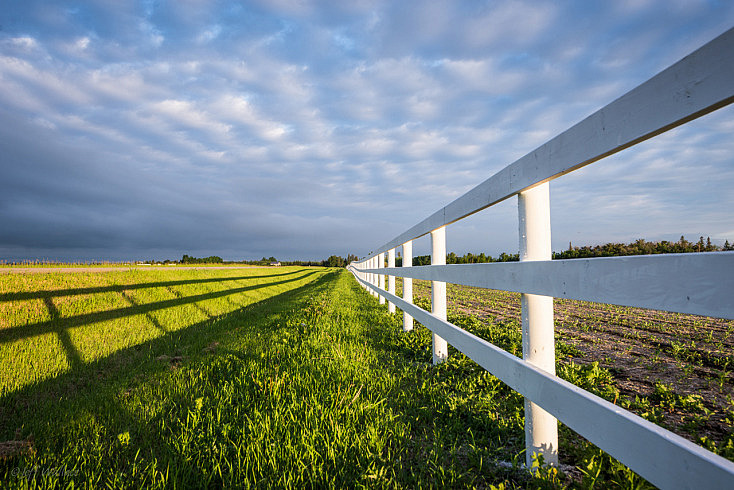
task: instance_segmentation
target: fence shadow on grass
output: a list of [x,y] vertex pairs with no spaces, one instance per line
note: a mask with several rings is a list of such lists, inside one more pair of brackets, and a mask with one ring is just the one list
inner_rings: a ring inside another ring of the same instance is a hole
[[[184,296],[171,288],[175,286],[186,286],[247,280],[268,279],[299,274],[302,269],[276,274],[194,279],[140,283],[52,290],[8,292],[0,294],[0,302],[42,299],[49,314],[50,320],[0,330],[0,344],[56,332],[68,362],[72,369],[79,367],[82,363],[81,355],[74,345],[68,330],[88,324],[134,315],[143,314],[162,333],[167,331],[151,313],[157,310],[188,304],[192,304],[205,314],[209,319],[216,317],[197,303],[201,301],[222,297],[299,280],[314,273],[314,271],[291,279],[230,289],[191,296]],[[79,315],[63,318],[54,302],[55,298],[71,296],[108,293],[106,292],[118,292],[130,306],[123,308]],[[176,297],[176,299],[145,304],[138,303],[129,295],[127,291],[153,288],[164,287]]]
[[103,286],[52,290],[30,291],[20,291],[0,293],[0,302],[15,301],[51,298],[56,297],[103,293],[110,292],[119,292],[140,289],[211,283],[218,283],[232,281],[259,279],[265,279],[296,274],[302,271],[302,269],[293,271],[269,275],[225,277],[180,280],[170,281],[160,281],[154,282]]
[[[0,440],[9,439],[17,428],[22,427],[31,432],[41,429],[44,423],[72,410],[78,410],[81,403],[87,411],[93,413],[99,410],[99,406],[109,403],[116,403],[114,399],[122,390],[135,386],[154,374],[171,369],[172,364],[160,356],[166,356],[186,354],[194,358],[201,355],[206,346],[216,341],[233,329],[252,322],[254,318],[277,313],[292,307],[295,300],[331,280],[334,273],[325,271],[321,275],[308,283],[251,304],[240,309],[217,317],[215,322],[209,319],[179,330],[168,332],[147,342],[122,349],[106,357],[87,364],[80,362],[71,362],[71,369],[53,378],[29,385],[0,397]],[[313,275],[318,271],[312,271],[298,278],[257,286],[264,287],[290,282]],[[99,397],[110,398],[102,402]],[[250,289],[254,287],[236,289]]]
[[52,318],[51,320],[13,327],[0,330],[0,343],[7,343],[22,339],[26,339],[52,332],[74,328],[94,323],[140,314],[146,314],[157,310],[174,307],[227,296],[240,293],[284,284],[301,280],[317,272],[311,271],[306,274],[300,276],[279,281],[263,283],[250,286],[246,286],[190,296],[182,296],[174,299],[148,303],[138,304],[127,307],[61,318],[58,316],[58,312],[48,296],[44,299]]

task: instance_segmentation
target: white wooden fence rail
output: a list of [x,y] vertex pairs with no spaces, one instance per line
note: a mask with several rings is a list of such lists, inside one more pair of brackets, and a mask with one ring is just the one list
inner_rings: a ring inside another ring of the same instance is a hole
[[[526,397],[526,462],[530,465],[535,454],[542,454],[546,462],[557,463],[556,418],[654,484],[663,488],[734,488],[734,464],[690,442],[555,376],[552,297],[575,299],[734,319],[734,252],[619,257],[550,261],[550,208],[547,187],[549,181],[734,102],[734,28],[720,36],[507,167],[359,261],[351,263],[348,268],[369,292],[403,310],[405,331],[412,329],[413,317],[434,332],[434,364],[446,357],[446,341]],[[522,293],[523,360],[445,321],[445,282]],[[445,226],[506,199],[518,194],[521,262],[512,263],[445,265]],[[432,238],[432,266],[411,267],[412,240],[430,233]],[[432,314],[412,304],[412,278],[432,281]],[[394,277],[404,277],[404,298],[394,295]],[[396,268],[392,259],[398,246],[403,249],[403,267]],[[389,276],[389,292],[385,290],[385,273]],[[383,258],[386,251],[390,260],[387,269]]]

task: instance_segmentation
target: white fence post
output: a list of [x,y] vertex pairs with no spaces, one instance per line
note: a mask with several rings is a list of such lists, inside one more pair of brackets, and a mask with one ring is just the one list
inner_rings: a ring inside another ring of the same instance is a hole
[[[445,265],[446,261],[446,242],[445,225],[431,232],[432,254],[431,259],[431,265]],[[433,315],[443,320],[447,320],[446,295],[446,283],[441,281],[432,281],[432,311]],[[446,340],[433,333],[433,364],[435,365],[444,361],[448,354],[448,348]]]
[[[376,277],[375,273],[371,272],[370,274],[369,272],[369,280],[370,284],[375,285],[376,283]],[[375,263],[376,263],[375,257],[372,258],[368,260],[368,266],[371,270],[375,267]],[[377,293],[372,290],[371,289],[371,293],[373,297],[377,296]]]
[[[518,194],[520,261],[551,260],[551,233],[549,183],[547,182]],[[551,374],[555,374],[555,359],[553,301],[552,297],[521,293],[523,354],[524,359]],[[532,468],[533,456],[542,455],[545,464],[558,465],[558,424],[555,418],[539,406],[526,399],[525,405],[526,465]]]
[[[385,289],[385,276],[383,273],[379,273],[378,278],[378,287],[383,290]],[[384,253],[379,253],[377,259],[378,262],[377,267],[379,269],[384,268]],[[385,298],[383,295],[379,295],[379,304],[385,304]]]
[[[368,274],[363,271],[362,270],[361,275],[362,279],[366,281],[368,277]],[[360,263],[360,267],[361,269],[365,269],[367,267],[367,263],[368,262],[364,261]],[[365,285],[367,284],[363,284],[365,290],[369,291],[369,288]]]
[[[378,277],[377,273],[372,273],[372,283],[374,286],[378,286]],[[378,267],[378,260],[376,256],[371,259],[372,261],[372,268],[374,269]],[[377,292],[373,291],[373,296],[375,297],[379,297],[379,295]]]
[[[412,241],[407,241],[402,246],[403,252],[402,267],[412,267]],[[409,303],[413,302],[412,282],[412,278],[407,278],[403,278],[403,299]],[[405,332],[413,330],[413,317],[408,314],[407,312],[403,311],[403,329]]]
[[[393,295],[395,294],[395,275],[388,275],[388,292]],[[388,250],[388,267],[395,268],[395,248]],[[395,304],[391,302],[388,302],[388,309],[389,313],[394,313],[396,310]]]
[[[368,276],[363,270],[367,267],[367,265],[366,261],[363,261],[359,263],[360,275],[361,278],[366,281]],[[369,292],[369,290],[365,283],[364,285],[363,283],[363,287]]]

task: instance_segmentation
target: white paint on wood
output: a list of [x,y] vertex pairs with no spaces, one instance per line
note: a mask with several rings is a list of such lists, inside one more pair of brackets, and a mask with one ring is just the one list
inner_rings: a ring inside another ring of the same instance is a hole
[[[378,271],[371,273],[371,284],[375,286],[377,286],[377,275],[379,271]],[[371,267],[373,271],[377,269],[377,259],[379,259],[375,256],[370,259],[371,263]],[[375,290],[371,290],[374,297],[378,297],[378,293]]]
[[[379,289],[384,290],[385,288],[385,276],[383,272],[378,272],[378,285]],[[377,257],[377,269],[384,269],[385,266],[384,261],[384,253],[380,253]],[[379,304],[385,304],[385,298],[383,295],[379,295]]]
[[[395,249],[390,249],[388,252],[388,268],[395,268]],[[395,276],[391,274],[388,278],[388,293],[395,295]],[[395,313],[395,304],[391,302],[388,302],[388,309],[389,313]]]
[[[431,265],[446,265],[446,238],[445,227],[441,227],[431,232],[431,242],[432,246]],[[442,281],[433,281],[432,282],[432,312],[435,317],[446,320],[447,316],[446,293],[446,283]],[[438,364],[444,361],[448,355],[448,346],[446,340],[440,337],[434,331],[433,338],[433,365]]]
[[705,253],[670,254],[559,260],[531,262],[516,262],[414,267],[410,269],[400,268],[384,271],[397,276],[426,280],[437,280],[470,286],[588,301],[734,319],[734,303],[731,292],[734,288],[734,252],[710,252]]
[[[518,194],[519,238],[519,256],[521,262],[551,259],[551,233],[549,184],[548,182]],[[523,359],[551,374],[555,374],[553,298],[549,296],[522,293],[521,300]],[[558,465],[558,439],[557,420],[539,406],[525,398],[526,466],[532,467],[534,458],[542,454],[545,464]]]
[[[379,260],[379,256],[375,256],[372,260],[373,260],[373,266],[376,271],[378,271],[373,274],[373,283],[377,289],[378,286],[379,288],[379,280],[380,268],[378,260]],[[379,298],[379,293],[375,290],[374,294],[376,298]]]
[[[403,254],[402,267],[412,267],[412,241],[408,241],[402,245]],[[413,304],[412,278],[407,278],[403,278],[403,299],[407,302]],[[407,332],[413,330],[413,319],[408,312],[403,311],[403,330]]]
[[394,296],[387,296],[400,308],[411,313],[413,317],[512,388],[546,410],[566,425],[655,485],[661,488],[734,488],[734,463],[629,412],[504,351],[486,341]]

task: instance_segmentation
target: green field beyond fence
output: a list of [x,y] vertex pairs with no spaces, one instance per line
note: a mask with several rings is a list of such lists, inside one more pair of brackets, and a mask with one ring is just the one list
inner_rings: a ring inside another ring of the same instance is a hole
[[[431,333],[421,327],[405,335],[401,330],[402,314],[390,315],[342,269],[281,268],[276,269],[119,271],[95,273],[0,274],[0,487],[243,487],[358,487],[381,488],[465,487],[646,487],[646,482],[568,430],[561,428],[561,472],[547,467],[534,477],[517,465],[524,461],[523,398],[464,356],[453,352],[445,364],[431,366]],[[517,337],[517,322],[494,314],[471,315],[465,306],[450,307],[448,319],[510,350]],[[559,372],[581,386],[608,397],[620,396],[612,372],[596,364],[574,365]],[[671,395],[645,398],[652,413],[682,400]],[[727,457],[732,435],[716,434],[717,451]],[[716,420],[730,429],[734,412],[723,411]],[[732,383],[724,369],[719,388],[724,398]],[[689,402],[708,410],[702,399]]]

